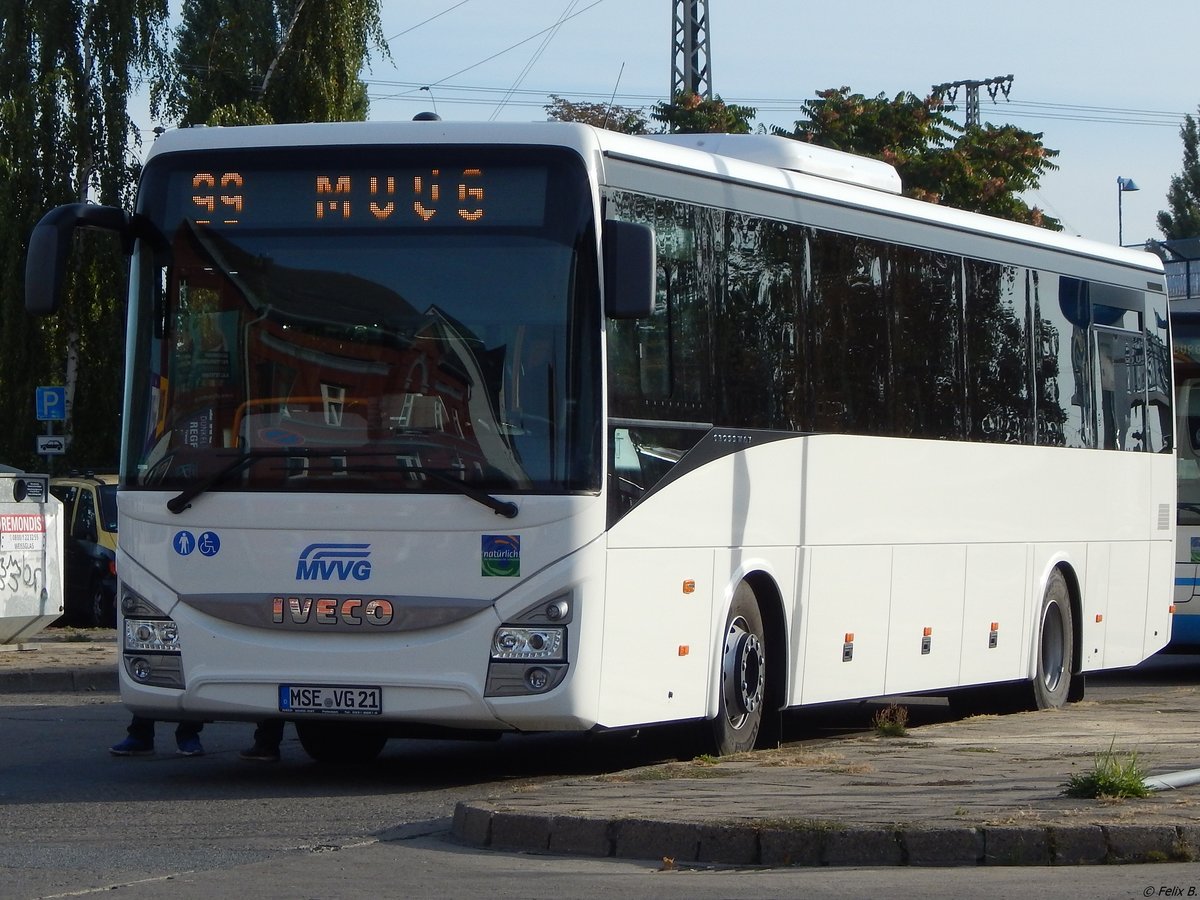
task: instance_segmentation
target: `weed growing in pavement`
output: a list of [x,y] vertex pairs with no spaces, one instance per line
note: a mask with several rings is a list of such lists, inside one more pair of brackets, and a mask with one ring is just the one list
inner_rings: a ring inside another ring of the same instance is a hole
[[904,737],[907,733],[908,711],[906,707],[895,704],[891,704],[876,712],[873,718],[873,725],[876,733],[882,736],[897,737]]
[[1095,763],[1092,771],[1072,774],[1064,786],[1063,794],[1070,797],[1088,799],[1111,798],[1133,798],[1149,796],[1150,790],[1145,784],[1145,773],[1139,762],[1136,750],[1118,754],[1114,749],[1115,737],[1108,750],[1095,755]]

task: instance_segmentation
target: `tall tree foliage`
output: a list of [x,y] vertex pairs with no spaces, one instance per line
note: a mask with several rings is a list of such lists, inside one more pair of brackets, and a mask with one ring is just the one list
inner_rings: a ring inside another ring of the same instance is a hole
[[757,112],[754,108],[735,104],[728,104],[719,96],[709,99],[688,90],[677,95],[671,103],[661,102],[655,105],[650,117],[666,126],[669,131],[681,133],[720,133],[741,134],[750,133],[751,121]]
[[119,267],[110,249],[82,240],[63,309],[57,317],[33,321],[23,312],[24,262],[29,234],[41,215],[54,205],[83,200],[127,206],[136,175],[138,133],[128,115],[127,102],[137,75],[153,72],[162,60],[162,38],[167,16],[167,0],[0,0],[0,181],[0,360],[0,461],[28,468],[37,464],[33,449],[35,431],[34,388],[40,384],[67,384],[73,442],[69,459],[80,465],[115,465],[117,454],[117,420],[120,407],[124,308]]
[[388,56],[380,19],[380,0],[184,0],[169,77],[154,86],[151,108],[177,124],[245,124],[361,120],[368,114],[367,92],[359,74],[374,49]]
[[41,465],[34,454],[34,388],[41,384],[68,384],[73,441],[66,461],[75,466],[111,467],[117,462],[124,328],[124,260],[112,236],[81,238],[73,255],[70,283],[60,314],[43,320],[31,320],[23,311],[24,263],[29,234],[41,215],[55,205],[83,200],[130,208],[137,177],[139,135],[128,115],[128,100],[139,75],[152,81],[152,107],[172,124],[286,122],[366,118],[367,94],[359,74],[371,47],[387,52],[380,27],[379,0],[185,0],[173,58],[167,59],[168,0],[0,0],[0,313],[0,462],[29,467]]
[[1187,115],[1180,131],[1184,149],[1181,173],[1172,177],[1167,195],[1168,209],[1158,213],[1156,219],[1159,230],[1169,240],[1200,237],[1200,129],[1194,116]]
[[649,133],[649,123],[642,109],[607,103],[593,103],[567,100],[553,93],[544,108],[550,119],[557,121],[582,123],[609,130],[629,134],[642,135]]
[[881,159],[897,167],[906,195],[932,202],[1060,230],[1059,222],[1019,199],[1021,192],[1039,187],[1042,176],[1058,167],[1051,161],[1059,153],[1043,146],[1040,133],[1032,133],[1007,125],[963,128],[946,115],[939,97],[920,98],[906,91],[889,100],[884,94],[869,98],[843,87],[818,92],[817,99],[804,102],[805,119],[797,121],[791,133],[777,128],[776,133],[828,147]]

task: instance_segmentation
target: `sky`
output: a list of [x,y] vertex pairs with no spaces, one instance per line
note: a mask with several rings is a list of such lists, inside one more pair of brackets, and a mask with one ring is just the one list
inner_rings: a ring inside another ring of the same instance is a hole
[[[980,92],[982,120],[1043,133],[1043,145],[1060,151],[1059,170],[1046,176],[1040,189],[1024,199],[1062,221],[1067,232],[1116,244],[1120,208],[1123,244],[1161,237],[1154,220],[1182,163],[1181,123],[1200,106],[1200,2],[1184,0],[1144,8],[1108,0],[1007,0],[1003,3],[872,0],[709,0],[709,63],[713,92],[728,102],[757,107],[757,123],[790,128],[801,115],[800,104],[825,88],[845,86],[868,96],[909,91],[923,96],[935,84],[1013,75],[1008,101]],[[435,110],[446,120],[542,121],[551,93],[573,100],[647,108],[666,99],[671,87],[673,0],[383,0],[383,25],[392,59],[375,56],[366,72],[373,120],[408,119],[422,110]],[[1132,178],[1140,190],[1118,194],[1118,178]]]

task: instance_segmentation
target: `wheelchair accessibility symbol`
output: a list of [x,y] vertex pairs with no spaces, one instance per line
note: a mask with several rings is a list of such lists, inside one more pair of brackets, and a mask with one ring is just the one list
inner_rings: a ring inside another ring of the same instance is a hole
[[176,533],[172,540],[173,548],[178,555],[187,556],[197,549],[204,557],[213,557],[220,551],[220,540],[217,533],[209,531],[201,533],[198,538],[189,531],[181,530]]

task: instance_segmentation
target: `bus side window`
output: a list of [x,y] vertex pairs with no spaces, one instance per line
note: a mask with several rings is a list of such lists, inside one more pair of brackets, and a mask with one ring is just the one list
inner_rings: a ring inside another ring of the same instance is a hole
[[634,507],[646,490],[642,475],[640,459],[628,428],[620,427],[613,430],[612,439],[613,455],[611,500],[615,519]]
[[1097,406],[1100,412],[1100,446],[1104,449],[1145,450],[1145,362],[1144,343],[1140,332],[1122,332],[1114,329],[1096,328],[1097,375]]

